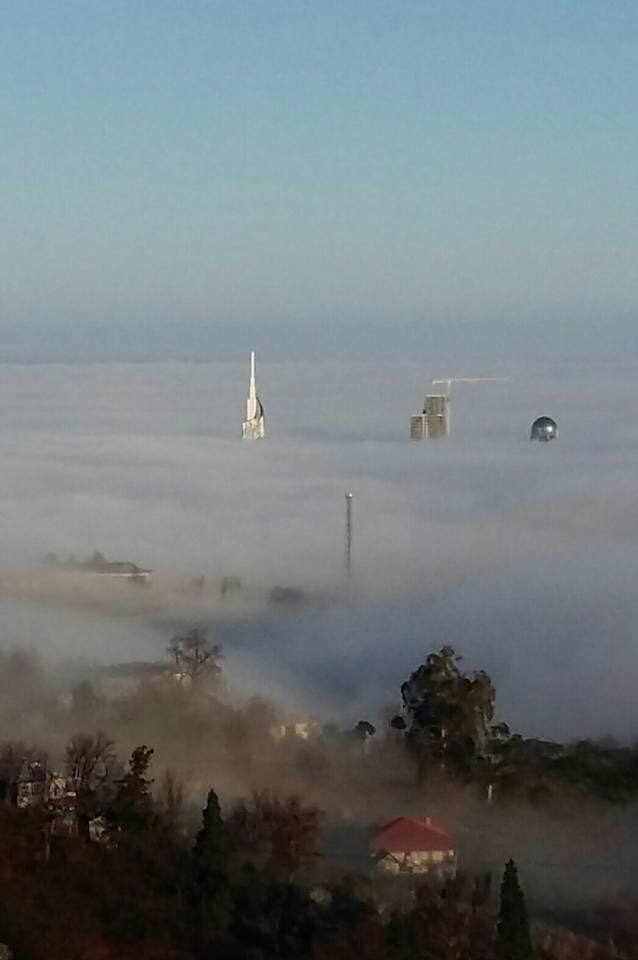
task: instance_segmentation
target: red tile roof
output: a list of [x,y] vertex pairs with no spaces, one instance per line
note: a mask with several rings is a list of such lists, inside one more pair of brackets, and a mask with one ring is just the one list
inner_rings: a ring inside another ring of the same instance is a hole
[[420,818],[399,817],[380,827],[374,835],[370,842],[370,846],[373,851],[404,852],[435,851],[456,849],[456,841],[452,836],[442,829]]

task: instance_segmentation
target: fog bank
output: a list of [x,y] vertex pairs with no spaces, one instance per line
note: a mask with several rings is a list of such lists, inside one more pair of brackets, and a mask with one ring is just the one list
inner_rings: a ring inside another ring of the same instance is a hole
[[[631,414],[637,398],[636,371],[631,365],[463,365],[453,369],[406,363],[258,364],[258,382],[267,417],[268,442],[242,445],[238,438],[246,381],[244,364],[171,364],[3,367],[0,382],[2,475],[0,479],[2,648],[25,645],[51,657],[104,661],[161,656],[174,626],[199,621],[224,642],[227,670],[245,690],[266,688],[308,711],[356,719],[398,699],[399,684],[430,649],[450,642],[466,657],[466,667],[485,667],[496,681],[499,714],[526,733],[565,737],[611,733],[626,739],[638,731],[638,707],[634,698],[636,595],[634,480],[638,451],[638,427]],[[155,570],[151,591],[133,602],[127,586],[103,599],[45,585],[27,572],[44,553],[89,555],[97,548],[111,559],[128,559]],[[432,376],[512,376],[512,382],[453,387],[453,429],[448,441],[417,444],[407,441],[409,414],[418,409]],[[343,594],[343,491],[354,491],[354,580]],[[559,422],[559,441],[545,445],[528,442],[529,423],[539,414],[552,414]],[[267,601],[274,585],[297,586],[310,596],[308,605],[288,608]],[[220,601],[219,583],[228,574],[242,578],[243,597],[231,606]],[[188,584],[197,576],[206,577],[202,595],[189,595]]]

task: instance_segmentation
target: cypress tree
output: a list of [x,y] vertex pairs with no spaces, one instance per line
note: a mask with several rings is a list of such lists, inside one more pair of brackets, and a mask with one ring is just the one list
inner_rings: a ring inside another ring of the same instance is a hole
[[513,860],[509,859],[505,867],[501,887],[498,929],[499,955],[502,960],[531,960],[533,954],[530,933],[528,916],[523,893],[519,884],[517,868]]
[[200,895],[213,898],[228,882],[229,845],[226,827],[222,818],[220,804],[215,791],[211,789],[208,794],[206,806],[202,813],[202,826],[197,835],[192,853],[193,879]]
[[230,849],[226,826],[222,818],[219,800],[214,790],[209,790],[207,802],[202,814],[202,826],[197,835],[191,856],[191,904],[194,911],[194,932],[200,949],[215,941],[229,924],[232,897],[229,876],[229,861]]

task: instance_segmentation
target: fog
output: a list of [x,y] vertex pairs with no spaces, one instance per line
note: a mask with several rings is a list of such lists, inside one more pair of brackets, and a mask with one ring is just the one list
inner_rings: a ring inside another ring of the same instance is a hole
[[[224,645],[227,682],[246,692],[267,693],[320,718],[352,722],[398,702],[400,683],[430,650],[451,642],[464,657],[465,668],[485,668],[496,682],[498,715],[523,733],[557,737],[611,734],[626,741],[638,733],[636,595],[638,513],[634,507],[638,441],[636,368],[630,365],[464,365],[443,368],[413,363],[262,363],[258,365],[258,387],[266,410],[267,442],[238,442],[248,369],[235,363],[59,366],[5,366],[0,369],[0,601],[3,650],[26,646],[57,665],[162,657],[173,628],[199,622]],[[142,593],[122,584],[105,592],[74,589],[34,566],[43,554],[87,556],[97,549],[111,559],[130,560],[154,570],[153,585]],[[512,382],[454,385],[452,436],[444,441],[417,444],[408,441],[408,415],[418,409],[432,377],[509,376]],[[343,568],[344,490],[354,493],[353,576],[346,586]],[[560,434],[555,444],[529,443],[529,423],[541,413],[557,418]],[[306,591],[308,604],[292,607],[267,602],[274,585],[293,586]],[[233,575],[242,578],[242,598],[230,604],[219,599],[220,578]],[[196,576],[205,576],[203,593],[193,597],[189,583]]]

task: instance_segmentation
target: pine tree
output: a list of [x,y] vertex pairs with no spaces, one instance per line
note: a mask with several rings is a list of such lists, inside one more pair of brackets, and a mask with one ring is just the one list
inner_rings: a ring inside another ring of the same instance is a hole
[[517,868],[514,862],[511,858],[505,867],[501,888],[500,908],[498,926],[499,954],[502,960],[531,960],[533,954],[530,933],[528,916],[523,893],[519,884]]
[[146,777],[154,750],[143,745],[134,749],[129,762],[129,770],[122,779],[108,815],[112,825],[118,830],[132,834],[145,832],[154,826],[157,818],[150,790],[153,781]]

